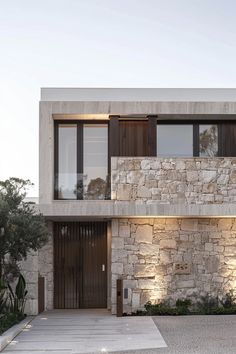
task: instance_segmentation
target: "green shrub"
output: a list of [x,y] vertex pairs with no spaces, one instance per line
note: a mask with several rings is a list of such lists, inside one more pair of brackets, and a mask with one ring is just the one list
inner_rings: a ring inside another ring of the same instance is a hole
[[189,299],[181,300],[180,299],[176,301],[176,305],[174,307],[170,305],[168,301],[163,302],[156,304],[152,304],[151,302],[147,302],[145,305],[146,314],[149,315],[174,315],[172,316],[181,315],[185,315],[189,313],[189,308],[191,304],[191,302]]
[[200,299],[200,301],[198,301],[196,305],[196,309],[197,313],[202,314],[209,314],[215,309],[219,307],[219,301],[218,297],[212,297],[208,295],[204,296],[203,295]]
[[235,291],[231,290],[229,292],[225,294],[225,295],[221,301],[222,306],[225,308],[230,308],[234,306],[235,304],[236,306],[236,295],[235,297],[234,292]]
[[150,301],[145,304],[145,311],[142,312],[142,315],[149,315],[153,316],[158,315],[173,315],[171,316],[182,315],[194,314],[213,315],[236,314],[236,298],[233,291],[229,291],[220,301],[218,297],[212,297],[208,295],[201,297],[197,303],[193,305],[190,299],[178,299],[175,304],[175,306],[171,306],[171,305],[168,301],[164,301],[157,304],[152,304]]
[[10,308],[10,312],[14,313],[18,313],[22,315],[24,315],[25,304],[26,300],[26,296],[28,292],[26,289],[26,283],[24,278],[22,274],[19,275],[18,281],[16,285],[15,292],[13,290],[9,283],[8,286],[9,292]]
[[0,334],[1,334],[14,325],[19,323],[19,322],[25,318],[25,315],[14,313],[7,313],[3,315],[0,315]]
[[3,314],[7,312],[9,308],[8,304],[7,287],[4,283],[2,279],[0,279],[0,314]]
[[24,311],[26,299],[27,292],[26,287],[26,283],[24,277],[20,274],[14,292],[10,284],[6,286],[2,280],[0,280],[0,334],[7,330],[12,326],[20,322],[25,316]]
[[176,307],[179,311],[181,314],[185,314],[185,315],[189,313],[190,311],[190,309],[189,309],[192,304],[192,303],[190,299],[186,299],[182,300],[183,299],[178,299],[176,302]]

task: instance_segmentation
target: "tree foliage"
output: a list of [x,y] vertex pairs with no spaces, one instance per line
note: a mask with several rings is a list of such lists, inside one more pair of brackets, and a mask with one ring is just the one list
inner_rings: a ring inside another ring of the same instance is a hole
[[25,201],[26,193],[28,187],[32,186],[30,181],[17,178],[11,178],[4,181],[0,181],[0,258],[1,272],[5,277],[17,275],[18,267],[18,262],[26,258],[29,251],[36,251],[46,243],[48,236],[48,230],[43,216],[39,213],[37,211],[33,204]]

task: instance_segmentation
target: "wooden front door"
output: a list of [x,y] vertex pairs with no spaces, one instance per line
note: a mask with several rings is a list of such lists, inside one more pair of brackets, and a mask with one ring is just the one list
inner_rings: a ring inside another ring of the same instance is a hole
[[63,309],[84,308],[103,308],[107,307],[107,222],[69,222],[65,223],[61,222],[59,223],[54,223],[54,307]]

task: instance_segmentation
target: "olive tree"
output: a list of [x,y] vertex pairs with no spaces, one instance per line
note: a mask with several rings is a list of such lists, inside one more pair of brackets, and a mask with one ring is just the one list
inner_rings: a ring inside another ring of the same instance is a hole
[[29,180],[25,180],[17,178],[10,178],[4,181],[0,181],[0,275],[7,279],[9,277],[13,278],[18,274],[19,270],[18,263],[27,258],[28,252],[37,250],[43,246],[47,242],[48,236],[48,229],[43,216],[36,209],[34,204],[25,201],[26,194],[27,190],[32,184]]

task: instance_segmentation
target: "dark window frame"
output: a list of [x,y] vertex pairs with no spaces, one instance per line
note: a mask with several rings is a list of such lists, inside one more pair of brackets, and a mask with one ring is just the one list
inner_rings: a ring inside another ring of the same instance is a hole
[[[222,135],[225,134],[224,128],[227,124],[231,125],[235,123],[236,119],[236,115],[214,115],[215,119],[211,119],[211,115],[186,115],[147,115],[144,119],[148,119],[148,129],[149,139],[151,142],[149,156],[157,156],[156,142],[157,140],[157,129],[153,129],[155,125],[168,124],[172,125],[175,124],[191,124],[193,127],[193,157],[199,157],[199,125],[210,124],[215,124],[218,128],[218,157],[227,156],[232,156],[233,153],[226,155],[224,147],[226,137]],[[66,119],[54,119],[54,196],[54,200],[82,200],[83,196],[78,189],[76,199],[66,199],[58,198],[58,149],[59,145],[58,134],[58,130],[59,124],[73,124],[77,125],[77,176],[83,173],[83,125],[96,124],[106,124],[108,129],[108,134],[107,138],[108,146],[108,160],[107,164],[108,172],[108,179],[110,179],[111,157],[114,156],[118,156],[118,146],[115,142],[119,141],[119,120],[126,120],[126,118],[118,116],[111,115],[109,120],[98,120],[96,119],[92,120],[82,119],[84,120]],[[236,150],[234,154],[236,157]]]
[[[83,175],[83,147],[84,143],[83,134],[83,126],[85,125],[102,124],[106,124],[108,129],[108,137],[107,135],[108,143],[108,150],[107,152],[109,157],[109,121],[105,120],[54,120],[54,200],[83,200],[83,192],[79,192],[84,188],[77,188],[76,199],[64,198],[59,198],[58,191],[58,176],[59,170],[58,172],[59,164],[59,125],[67,124],[76,125],[77,127],[77,150],[76,148],[77,159],[76,163],[77,183],[81,183],[83,179],[78,179],[79,175]],[[108,158],[107,166],[109,175],[109,171],[110,165],[109,161],[110,159]]]
[[182,125],[191,125],[193,128],[193,153],[192,157],[200,157],[200,151],[199,130],[200,130],[199,126],[202,125],[206,124],[217,125],[218,135],[217,139],[218,147],[218,151],[216,156],[214,157],[218,157],[221,156],[220,152],[221,152],[222,132],[221,125],[222,121],[208,120],[196,121],[176,120],[157,120],[157,125],[173,125],[177,124]]

